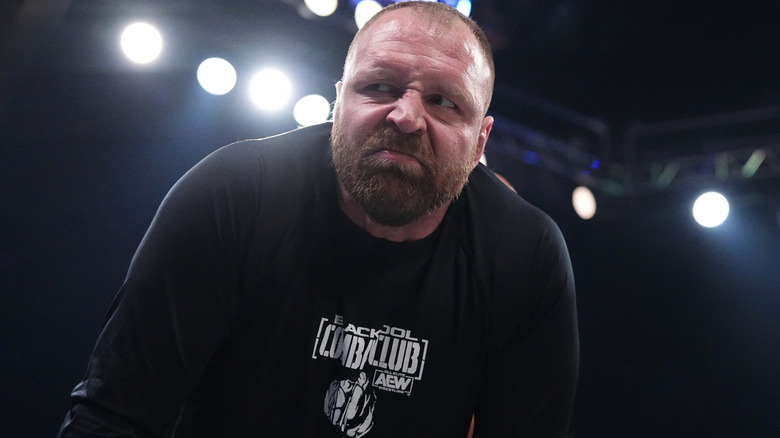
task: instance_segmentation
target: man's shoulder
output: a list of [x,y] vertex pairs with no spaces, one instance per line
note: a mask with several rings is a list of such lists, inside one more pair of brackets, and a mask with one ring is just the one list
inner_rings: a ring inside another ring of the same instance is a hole
[[469,182],[464,189],[465,202],[470,219],[476,227],[483,229],[490,234],[498,233],[501,239],[517,235],[519,230],[525,234],[538,232],[557,227],[553,220],[544,212],[510,189],[488,169],[480,164],[470,175]]
[[204,158],[185,175],[185,180],[196,180],[218,185],[225,183],[246,186],[252,181],[273,181],[277,179],[288,180],[294,178],[316,177],[329,163],[329,148],[330,122],[295,130],[265,138],[241,140],[221,147]]
[[326,151],[329,147],[329,139],[331,128],[331,122],[305,127],[263,138],[241,140],[227,145],[220,148],[210,155],[207,159],[215,160],[220,159],[244,159],[248,156],[265,157],[282,159],[286,157],[295,158],[304,158],[311,155],[312,151]]
[[170,195],[180,195],[190,199],[226,196],[242,204],[251,205],[259,202],[276,205],[294,204],[307,194],[321,190],[330,177],[329,164],[329,142],[330,124],[323,124],[262,139],[244,140],[229,144],[214,151],[189,170],[172,188]]
[[[472,174],[466,191],[462,216],[457,221],[464,245],[464,250],[471,253],[475,271],[486,289],[496,325],[508,331],[519,323],[529,323],[543,316],[573,284],[569,281],[571,270],[565,241],[559,228],[550,216],[509,189],[484,166],[480,166]],[[531,314],[541,309],[543,313]]]

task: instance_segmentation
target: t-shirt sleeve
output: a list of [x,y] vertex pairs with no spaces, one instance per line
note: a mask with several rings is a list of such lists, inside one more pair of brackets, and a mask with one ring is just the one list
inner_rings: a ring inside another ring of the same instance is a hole
[[[545,217],[547,224],[537,241],[532,266],[518,269],[531,274],[519,274],[512,280],[518,289],[533,291],[533,308],[528,318],[519,318],[492,360],[488,362],[481,393],[476,410],[474,437],[563,437],[567,435],[577,379],[579,351],[574,281],[570,261],[564,240],[558,228],[550,219]],[[527,315],[527,310],[510,306],[501,310],[510,320],[512,314]],[[517,284],[529,278],[530,288]]]
[[182,405],[222,341],[230,331],[239,308],[242,246],[251,230],[252,209],[254,205],[252,183],[235,183],[242,168],[252,165],[252,157],[221,149],[194,167],[168,192],[132,261],[126,279],[109,311],[104,328],[90,357],[86,378],[73,390],[70,410],[60,432],[60,437],[103,436],[107,437],[166,436],[170,434]]

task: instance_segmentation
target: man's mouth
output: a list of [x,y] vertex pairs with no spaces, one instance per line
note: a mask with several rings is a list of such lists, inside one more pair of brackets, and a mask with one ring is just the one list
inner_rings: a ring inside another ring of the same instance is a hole
[[377,157],[402,164],[420,164],[420,160],[416,156],[395,150],[391,149],[381,149],[371,154]]

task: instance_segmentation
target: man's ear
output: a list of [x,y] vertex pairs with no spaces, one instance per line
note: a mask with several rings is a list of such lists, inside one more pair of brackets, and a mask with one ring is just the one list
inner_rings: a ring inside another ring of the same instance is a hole
[[476,148],[474,160],[474,166],[476,166],[483,154],[485,146],[493,125],[494,120],[492,116],[486,116],[482,121],[478,138],[477,148]]
[[343,83],[340,79],[335,85],[336,89],[336,99],[338,100],[339,97],[341,93],[341,90]]

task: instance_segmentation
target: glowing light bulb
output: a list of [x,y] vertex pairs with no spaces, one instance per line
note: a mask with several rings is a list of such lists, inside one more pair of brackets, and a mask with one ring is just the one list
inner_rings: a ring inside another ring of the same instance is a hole
[[250,97],[257,107],[265,111],[274,111],[279,109],[286,105],[292,94],[292,86],[286,75],[280,71],[275,69],[264,69],[255,74],[250,81]]
[[595,214],[597,207],[595,198],[592,192],[587,187],[581,186],[573,190],[572,199],[573,208],[579,217],[585,220],[591,219]]
[[722,194],[715,192],[707,192],[698,197],[694,204],[692,211],[695,220],[702,226],[709,228],[716,227],[722,224],[728,216],[729,212],[729,204],[727,200]]
[[329,16],[333,14],[336,10],[338,5],[338,0],[304,0],[305,4],[310,11],[316,15],[323,17]]
[[197,73],[197,78],[202,88],[209,93],[216,95],[223,95],[231,91],[236,84],[237,76],[236,71],[232,65],[226,60],[219,58],[210,58],[203,61],[198,68]]
[[381,4],[376,1],[372,0],[362,0],[356,5],[354,14],[356,25],[360,28],[374,15],[382,9]]
[[139,23],[132,24],[125,28],[121,35],[120,44],[124,53],[131,61],[141,64],[146,64],[155,60],[160,54],[162,50],[162,37],[158,30],[153,26],[147,23]]
[[330,114],[330,103],[325,97],[318,95],[307,95],[300,99],[295,105],[293,109],[293,114],[296,121],[300,126],[309,126],[327,121]]

